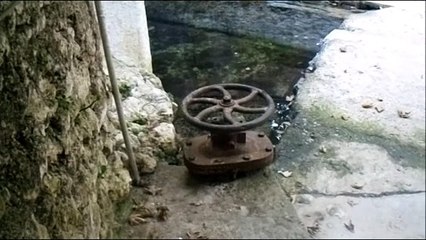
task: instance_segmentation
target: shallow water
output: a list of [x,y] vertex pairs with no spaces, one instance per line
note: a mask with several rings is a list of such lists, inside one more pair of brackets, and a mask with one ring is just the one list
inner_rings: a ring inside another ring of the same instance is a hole
[[[174,101],[180,105],[183,98],[188,94],[198,88],[212,84],[223,83],[242,83],[263,89],[271,96],[277,104],[283,102],[286,94],[291,93],[292,87],[302,75],[302,71],[308,66],[308,62],[314,57],[314,52],[274,44],[263,40],[238,37],[219,32],[214,32],[182,25],[149,21],[151,48],[154,73],[161,79],[164,89],[174,97]],[[185,137],[197,135],[201,132],[183,120],[180,112],[176,116],[175,122],[176,132]],[[268,129],[272,121],[263,125],[262,129]]]
[[315,53],[298,49],[281,46],[256,39],[243,38],[217,32],[213,32],[181,25],[175,25],[149,21],[152,57],[154,73],[161,79],[166,91],[171,93],[178,101],[192,91],[200,87],[218,83],[243,83],[264,89],[273,97],[282,97],[295,81],[301,77],[301,71],[307,67],[308,61],[312,59]]

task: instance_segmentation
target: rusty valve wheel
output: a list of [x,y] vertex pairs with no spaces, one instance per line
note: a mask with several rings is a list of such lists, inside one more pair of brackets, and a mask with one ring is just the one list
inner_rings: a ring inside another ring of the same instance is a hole
[[[275,110],[275,105],[273,100],[265,91],[255,87],[247,85],[230,83],[231,84],[218,84],[206,86],[195,90],[185,97],[182,103],[182,111],[186,120],[199,128],[211,131],[226,131],[228,132],[243,131],[253,128],[265,122],[272,115]],[[263,114],[259,117],[250,121],[241,123],[234,119],[231,112],[235,112],[251,114]],[[227,125],[215,124],[207,122],[206,119],[209,115],[217,112],[221,112],[224,120],[226,120],[229,124]],[[213,104],[213,105],[201,111],[195,116],[190,116],[188,109],[190,106],[197,103],[202,103]],[[253,108],[242,106],[240,105],[251,101],[258,95],[266,101],[267,106],[263,107],[257,107]],[[246,91],[250,92],[247,96],[234,100],[228,90]],[[223,94],[221,99],[202,96],[212,91],[219,91]]]

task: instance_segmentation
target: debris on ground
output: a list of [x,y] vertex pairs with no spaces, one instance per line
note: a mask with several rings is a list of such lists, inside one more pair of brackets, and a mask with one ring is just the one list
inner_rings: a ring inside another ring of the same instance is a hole
[[347,47],[341,47],[339,48],[340,52],[342,52],[343,53],[347,51],[346,48]]
[[301,204],[310,204],[314,197],[313,197],[310,195],[297,195],[293,197],[294,202]]
[[200,206],[204,203],[200,201],[196,202],[191,202],[190,205],[195,206]]
[[168,219],[168,215],[169,209],[167,206],[161,205],[159,206],[157,206],[158,215],[157,216],[158,220],[162,221],[166,221]]
[[373,106],[373,102],[370,100],[365,100],[364,102],[363,100],[362,107],[365,108],[372,108]]
[[352,207],[356,205],[358,205],[358,203],[353,201],[354,200],[351,200],[347,201],[348,205],[350,205]]
[[398,114],[400,118],[409,118],[410,116],[410,114],[411,112],[404,111],[402,110],[398,110]]
[[342,219],[345,215],[344,211],[337,207],[338,206],[331,205],[326,208],[327,213],[331,216],[335,216],[339,218],[340,219]]
[[327,151],[326,147],[324,146],[320,146],[319,151],[319,152],[324,153],[328,152]]
[[209,238],[201,234],[201,232],[197,231],[193,232],[188,232],[186,233],[187,239],[207,239]]
[[293,101],[295,96],[293,95],[289,95],[285,97],[285,100],[289,102]]
[[347,120],[350,118],[348,115],[343,115],[342,114],[341,119],[346,121]]
[[384,111],[384,108],[380,106],[376,106],[375,109],[378,113],[380,113]]
[[350,219],[348,224],[344,223],[344,225],[346,228],[347,229],[351,232],[354,233],[354,226],[351,220]]
[[319,230],[319,226],[318,222],[315,222],[314,226],[308,226],[307,229],[308,233],[312,236],[313,236],[317,233],[318,233],[320,229]]
[[156,195],[161,194],[162,190],[161,188],[157,188],[154,186],[149,186],[147,187],[146,187],[143,189],[146,194],[147,192],[147,194],[155,196]]
[[143,218],[141,214],[137,213],[134,213],[130,215],[128,221],[129,219],[129,224],[133,226],[145,223],[147,223],[147,220]]
[[355,189],[360,190],[364,187],[365,184],[357,183],[355,183],[350,186]]
[[290,171],[283,171],[279,170],[278,173],[282,175],[283,177],[287,178],[291,176],[292,174],[292,172]]

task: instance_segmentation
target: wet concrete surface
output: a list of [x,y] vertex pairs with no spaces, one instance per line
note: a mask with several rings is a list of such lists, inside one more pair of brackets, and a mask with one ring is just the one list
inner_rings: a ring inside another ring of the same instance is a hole
[[[299,84],[300,89],[296,102],[296,108],[300,113],[285,134],[279,150],[279,156],[286,156],[287,160],[278,161],[278,168],[293,172],[292,178],[281,179],[285,190],[291,195],[300,218],[315,238],[425,238],[425,111],[425,98],[424,1],[421,8],[417,2],[417,8],[408,7],[413,3],[406,2],[401,5],[350,17],[340,28],[332,32],[325,38],[323,47],[312,62],[315,67],[312,72],[308,72]],[[401,116],[397,110],[410,112],[409,116]]]

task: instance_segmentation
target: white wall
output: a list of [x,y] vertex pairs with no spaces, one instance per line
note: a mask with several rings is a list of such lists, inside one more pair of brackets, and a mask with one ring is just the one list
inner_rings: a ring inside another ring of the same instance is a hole
[[147,22],[144,1],[103,1],[102,5],[105,18],[104,18],[110,44],[111,51],[114,59],[125,65],[135,67],[139,67],[149,72],[152,72],[152,68],[150,47]]

